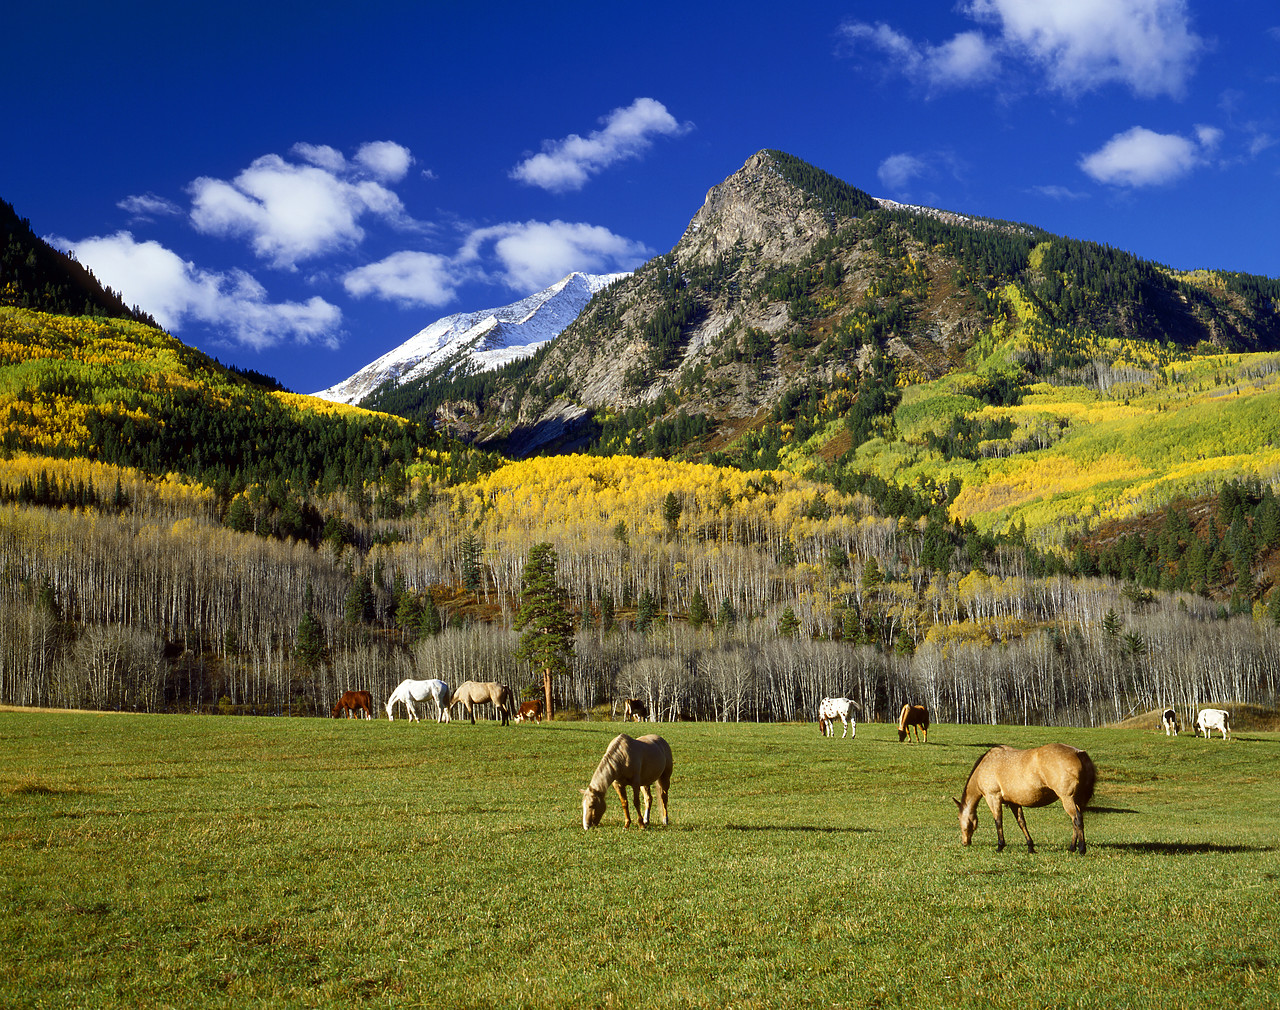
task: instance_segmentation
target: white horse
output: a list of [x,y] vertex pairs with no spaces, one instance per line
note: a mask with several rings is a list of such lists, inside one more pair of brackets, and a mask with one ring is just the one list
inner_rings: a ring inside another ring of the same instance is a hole
[[450,687],[444,682],[438,679],[418,680],[406,679],[399,684],[388,698],[385,706],[389,720],[394,720],[393,707],[396,702],[402,702],[405,706],[409,721],[420,721],[413,702],[424,702],[429,697],[435,702],[437,709],[437,722],[449,722],[451,718],[449,709],[452,693]]
[[822,698],[819,709],[819,719],[820,731],[826,736],[834,736],[834,720],[839,718],[844,727],[842,738],[848,735],[851,739],[856,736],[856,725],[853,713],[853,709],[858,706],[850,698]]
[[1224,740],[1229,739],[1230,721],[1230,714],[1223,709],[1201,709],[1196,718],[1196,735],[1199,736],[1202,731],[1206,739],[1210,739],[1214,729],[1220,730]]

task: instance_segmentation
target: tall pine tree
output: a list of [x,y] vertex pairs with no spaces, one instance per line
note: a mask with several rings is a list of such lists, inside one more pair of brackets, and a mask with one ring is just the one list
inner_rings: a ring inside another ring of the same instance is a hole
[[513,624],[516,630],[522,632],[515,656],[542,671],[547,719],[553,716],[552,677],[569,673],[574,644],[574,630],[567,592],[556,583],[558,556],[550,543],[541,542],[532,546],[521,575],[520,607]]

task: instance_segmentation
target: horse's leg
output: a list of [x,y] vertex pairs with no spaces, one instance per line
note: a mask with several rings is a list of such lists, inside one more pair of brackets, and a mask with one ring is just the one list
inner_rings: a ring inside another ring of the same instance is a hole
[[[613,786],[621,802],[624,818],[624,828],[629,828],[631,824],[631,818],[626,793],[622,784],[618,781],[614,781]],[[639,813],[639,805],[637,801],[637,813]]]
[[1083,825],[1083,809],[1078,806],[1070,796],[1061,796],[1061,803],[1072,824],[1073,836],[1069,851],[1078,851],[1082,856],[1085,851],[1085,839]]
[[1016,819],[1019,826],[1023,832],[1027,842],[1029,853],[1035,853],[1035,848],[1026,823],[1022,806],[1010,804],[1015,814]]
[[843,729],[842,734],[842,739],[846,738],[848,733],[848,721],[847,716],[841,716]]
[[[652,792],[649,786],[642,785],[638,787],[640,793],[636,797],[637,810],[640,821],[640,827],[647,828],[649,823],[652,804]],[[640,796],[643,796],[644,803],[642,816],[641,813]],[[636,790],[635,785],[632,790]]]
[[1006,845],[1002,824],[1002,797],[998,794],[985,796],[989,808],[992,813],[998,839],[998,852],[1002,851]]

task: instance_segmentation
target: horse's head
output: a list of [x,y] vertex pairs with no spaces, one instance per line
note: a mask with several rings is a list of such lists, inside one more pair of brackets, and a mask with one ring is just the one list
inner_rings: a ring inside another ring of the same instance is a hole
[[962,845],[968,846],[976,829],[977,823],[976,805],[967,809],[961,801],[953,798],[958,810]]
[[595,792],[589,789],[582,790],[583,829],[588,829],[599,824],[602,818],[606,808],[603,792]]
[[899,742],[903,742],[906,738],[908,734],[906,728],[898,728],[898,734]]

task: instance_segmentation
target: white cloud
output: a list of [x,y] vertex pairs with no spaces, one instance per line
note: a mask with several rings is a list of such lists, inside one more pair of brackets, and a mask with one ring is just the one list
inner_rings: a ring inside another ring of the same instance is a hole
[[1075,191],[1063,186],[1052,184],[1032,187],[1031,191],[1050,199],[1065,201],[1088,199],[1088,194]]
[[1204,44],[1190,29],[1186,0],[971,0],[961,9],[975,19],[998,27],[1004,47],[1026,57],[1044,72],[1051,86],[1066,93],[1081,93],[1112,82],[1128,85],[1138,96],[1181,95]]
[[554,192],[581,190],[590,177],[619,161],[639,157],[651,144],[653,135],[679,135],[691,129],[691,125],[678,123],[662,103],[650,98],[638,98],[630,106],[613,110],[604,120],[604,127],[585,138],[573,133],[562,140],[544,142],[544,151],[525,160],[510,171],[511,178]]
[[456,263],[445,257],[424,252],[404,251],[391,255],[380,261],[350,271],[343,279],[344,288],[354,297],[373,295],[408,307],[419,306],[435,307],[446,304],[454,298],[456,285],[462,280]]
[[153,194],[149,193],[144,195],[135,195],[127,197],[117,203],[117,207],[124,210],[135,218],[148,219],[165,216],[177,216],[183,213],[182,208],[173,202]]
[[1134,187],[1163,184],[1175,181],[1204,163],[1205,147],[1195,141],[1175,134],[1160,134],[1141,127],[1134,127],[1125,132],[1114,136],[1099,150],[1083,157],[1079,163],[1082,170],[1096,181],[1112,185]]
[[877,173],[880,183],[893,192],[900,193],[907,189],[913,180],[925,174],[928,166],[922,159],[907,153],[900,153],[888,156],[878,168]]
[[575,271],[598,273],[633,270],[653,254],[641,243],[615,234],[604,227],[556,220],[549,222],[506,223],[476,230],[467,239],[458,257],[459,263],[471,263],[479,260],[485,247],[492,245],[492,253],[498,260],[500,277],[512,289],[528,293],[542,289]]
[[347,170],[347,162],[345,156],[337,149],[329,145],[316,145],[304,142],[299,142],[293,145],[291,152],[311,164],[330,172],[341,173]]
[[239,270],[222,273],[201,270],[155,241],[137,242],[129,231],[74,242],[56,238],[53,243],[74,252],[79,261],[89,267],[101,282],[119,291],[126,302],[140,306],[169,331],[178,333],[185,322],[192,321],[211,325],[230,335],[238,343],[260,350],[290,341],[302,344],[320,342],[334,347],[341,320],[341,309],[316,296],[304,302],[269,303],[265,288],[247,273]]
[[947,85],[961,85],[986,81],[995,75],[997,68],[996,53],[981,32],[971,31],[958,34],[948,42],[936,47],[929,47],[926,51],[926,65],[930,83],[940,86]]
[[[359,219],[371,213],[401,227],[409,221],[399,197],[378,182],[363,178],[348,179],[350,167],[341,153],[330,147],[298,143],[292,151],[310,164],[300,165],[271,154],[259,158],[230,182],[206,177],[197,178],[188,188],[192,198],[191,223],[198,231],[220,237],[247,237],[256,255],[278,268],[293,269],[299,262],[359,243],[365,235]],[[379,166],[384,173],[400,163],[400,156],[379,144],[361,147],[364,167]],[[391,144],[408,158],[408,150]]]
[[896,69],[909,79],[932,88],[960,86],[985,82],[998,72],[997,54],[981,32],[973,31],[961,33],[939,46],[919,45],[884,23],[846,22],[841,28],[844,38],[854,42],[867,42],[888,56]]
[[840,29],[846,40],[879,49],[906,78],[934,89],[970,85],[995,79],[1006,66],[1022,64],[1043,75],[1050,88],[1074,95],[1116,82],[1127,86],[1140,96],[1181,95],[1205,44],[1191,29],[1185,0],[968,0],[959,6],[959,11],[993,30],[992,37],[976,30],[960,33],[941,46],[915,42],[884,23],[846,22]]
[[404,178],[414,161],[408,148],[391,141],[379,141],[364,144],[357,151],[355,160],[366,168],[375,178],[385,182],[398,182]]

